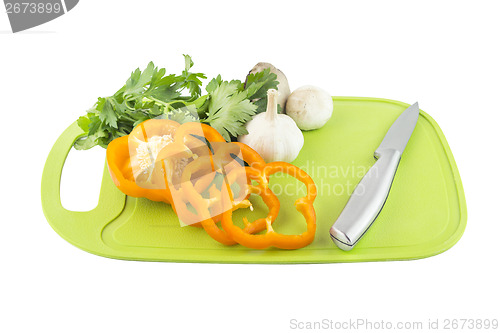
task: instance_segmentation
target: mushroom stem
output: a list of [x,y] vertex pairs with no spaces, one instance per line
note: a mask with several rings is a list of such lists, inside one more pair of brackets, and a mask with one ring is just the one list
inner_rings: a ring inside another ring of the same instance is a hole
[[275,121],[277,117],[277,101],[278,91],[274,89],[269,89],[267,92],[268,101],[267,99],[266,121],[267,120],[271,122]]

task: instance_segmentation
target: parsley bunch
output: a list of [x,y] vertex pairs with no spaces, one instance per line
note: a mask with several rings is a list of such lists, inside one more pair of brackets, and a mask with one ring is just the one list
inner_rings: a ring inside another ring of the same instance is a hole
[[247,134],[245,123],[252,119],[252,116],[265,111],[267,104],[267,89],[277,89],[276,74],[270,72],[270,68],[261,72],[249,75],[245,83],[238,80],[227,81],[223,81],[220,75],[210,81],[206,88],[209,95],[208,109],[202,121],[215,128],[227,141],[240,135]]
[[256,114],[265,111],[267,102],[267,90],[272,88],[276,89],[278,84],[277,77],[267,69],[265,71],[249,75],[245,83],[238,80],[223,81],[220,75],[210,81],[206,87],[207,94],[202,95],[202,79],[207,79],[203,73],[195,73],[189,72],[194,63],[189,55],[184,55],[185,61],[185,67],[180,75],[171,74],[167,75],[165,69],[156,67],[151,61],[144,71],[137,69],[133,72],[123,87],[110,97],[100,97],[86,115],[79,118],[77,123],[85,133],[73,144],[75,148],[81,150],[89,149],[97,145],[105,148],[113,139],[129,134],[136,125],[148,119],[155,118],[164,118],[174,120],[180,123],[192,121],[198,121],[206,123],[218,130],[228,142],[239,135],[246,134],[245,124]]

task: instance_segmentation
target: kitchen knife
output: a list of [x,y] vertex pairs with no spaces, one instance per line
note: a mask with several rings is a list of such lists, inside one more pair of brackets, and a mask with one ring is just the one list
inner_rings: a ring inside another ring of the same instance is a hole
[[419,114],[419,108],[417,102],[404,111],[396,120],[389,129],[380,145],[375,151],[374,156],[377,160],[376,162],[358,184],[340,215],[330,230],[330,235],[334,243],[341,249],[347,251],[352,249],[376,219],[384,205],[388,196],[403,152],[408,142],[417,122]]

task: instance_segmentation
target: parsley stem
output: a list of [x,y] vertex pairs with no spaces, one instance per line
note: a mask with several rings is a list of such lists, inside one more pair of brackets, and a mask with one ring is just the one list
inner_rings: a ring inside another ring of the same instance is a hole
[[147,99],[153,101],[154,101],[159,104],[161,104],[167,107],[170,107],[170,103],[167,103],[165,102],[150,96],[145,99]]
[[129,116],[125,114],[122,114],[120,117],[123,119],[125,119],[132,122],[133,124],[136,120]]

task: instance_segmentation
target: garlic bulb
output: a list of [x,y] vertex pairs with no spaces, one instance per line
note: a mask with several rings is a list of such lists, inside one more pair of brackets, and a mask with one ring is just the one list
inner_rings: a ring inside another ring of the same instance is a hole
[[333,111],[333,101],[331,95],[323,89],[309,85],[294,90],[287,100],[286,114],[290,116],[296,123],[299,128],[303,130],[311,130],[321,128],[330,119]]
[[274,89],[268,89],[268,93],[267,111],[257,115],[250,121],[246,124],[247,134],[238,137],[238,141],[248,145],[259,153],[266,162],[279,161],[291,162],[297,157],[304,143],[304,138],[302,133],[295,123],[293,119],[286,115],[277,113],[277,102],[278,92]]

